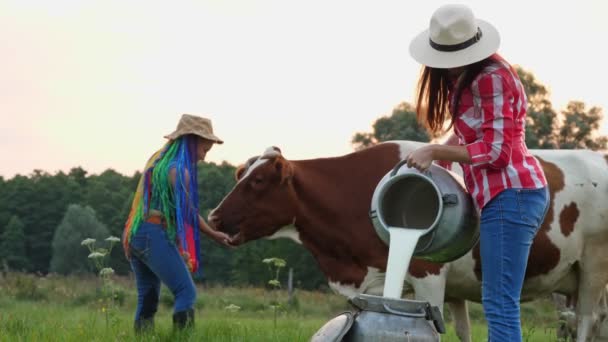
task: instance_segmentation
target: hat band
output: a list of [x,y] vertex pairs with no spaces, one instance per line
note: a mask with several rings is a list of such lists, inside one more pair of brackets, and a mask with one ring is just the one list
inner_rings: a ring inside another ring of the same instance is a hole
[[432,48],[439,51],[446,52],[452,52],[462,50],[467,48],[476,43],[480,40],[482,36],[482,30],[478,27],[477,33],[471,38],[461,43],[452,45],[440,44],[436,43],[431,39],[428,40]]

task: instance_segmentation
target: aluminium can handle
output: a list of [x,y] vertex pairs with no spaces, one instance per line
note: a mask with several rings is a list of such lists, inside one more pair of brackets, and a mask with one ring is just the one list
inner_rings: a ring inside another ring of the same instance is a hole
[[[407,164],[407,159],[403,159],[395,165],[390,173],[390,177],[391,177],[395,176],[399,169],[406,164]],[[429,177],[430,178],[432,178],[432,173],[431,175],[430,166],[426,171],[422,172],[421,173]]]
[[427,304],[425,308],[421,308],[421,311],[413,313],[400,311],[392,308],[387,303],[383,303],[384,309],[389,313],[401,316],[417,318],[424,318],[432,321],[436,329],[440,334],[444,334],[446,332],[445,325],[443,321],[442,315],[438,307]]
[[423,309],[419,312],[417,312],[413,313],[400,311],[392,308],[387,303],[383,303],[383,308],[389,313],[401,316],[419,318],[426,318],[427,314],[425,310]]
[[404,159],[400,161],[394,166],[394,167],[390,174],[390,177],[396,176],[395,175],[401,167],[407,163],[407,161],[408,160]]

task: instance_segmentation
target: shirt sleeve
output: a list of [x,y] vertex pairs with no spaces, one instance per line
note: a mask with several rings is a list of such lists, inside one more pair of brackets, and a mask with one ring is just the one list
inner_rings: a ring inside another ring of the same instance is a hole
[[501,75],[493,73],[482,76],[471,84],[474,101],[475,110],[480,112],[482,121],[481,126],[481,138],[474,142],[466,145],[473,166],[480,168],[489,168],[498,169],[506,167],[509,163],[511,156],[514,125],[513,111],[512,107],[513,97],[512,91]]

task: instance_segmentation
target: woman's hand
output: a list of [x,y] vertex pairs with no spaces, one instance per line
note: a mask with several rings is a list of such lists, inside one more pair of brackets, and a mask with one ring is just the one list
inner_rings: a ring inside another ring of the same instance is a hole
[[434,159],[434,145],[428,145],[417,149],[410,153],[406,158],[408,167],[413,167],[417,169],[422,172],[424,172],[429,169],[430,166]]
[[200,231],[221,245],[232,248],[231,242],[231,238],[226,234],[210,227],[203,218],[199,214],[199,227]]
[[471,164],[471,159],[467,149],[465,146],[456,146],[431,144],[415,150],[406,157],[408,167],[413,167],[423,172],[429,169],[431,163],[435,160],[439,160],[443,163],[450,162],[466,163]]
[[230,238],[227,234],[215,230],[211,230],[207,235],[216,242],[226,247],[233,247],[230,243]]

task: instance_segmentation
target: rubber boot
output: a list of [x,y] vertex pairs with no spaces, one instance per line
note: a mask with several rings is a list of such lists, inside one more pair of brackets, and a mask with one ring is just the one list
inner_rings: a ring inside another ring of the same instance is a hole
[[153,330],[154,328],[154,317],[149,317],[151,318],[139,318],[141,319],[135,321],[134,324],[134,329],[136,334],[140,334],[148,332]]
[[178,312],[173,315],[173,325],[175,329],[183,330],[184,329],[193,327],[194,323],[194,309],[189,309],[184,311]]

